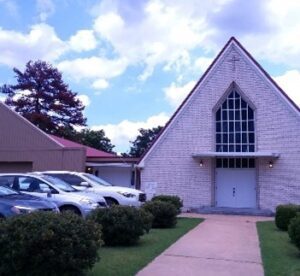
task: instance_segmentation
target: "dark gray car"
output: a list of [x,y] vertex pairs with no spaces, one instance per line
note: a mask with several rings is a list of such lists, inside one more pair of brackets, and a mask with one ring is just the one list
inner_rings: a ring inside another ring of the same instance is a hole
[[50,211],[59,212],[57,206],[53,203],[49,201],[33,196],[25,194],[20,193],[7,187],[0,186],[0,218],[5,218],[16,215],[30,213],[36,211]]

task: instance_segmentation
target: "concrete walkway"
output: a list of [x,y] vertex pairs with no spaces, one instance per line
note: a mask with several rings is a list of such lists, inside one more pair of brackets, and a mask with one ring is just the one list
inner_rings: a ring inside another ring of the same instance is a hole
[[256,221],[269,220],[273,218],[259,217],[236,216],[220,215],[205,215],[187,214],[191,217],[202,217],[206,220],[189,232],[161,254],[136,275],[141,276],[236,276],[264,276],[260,252],[259,243],[256,227]]

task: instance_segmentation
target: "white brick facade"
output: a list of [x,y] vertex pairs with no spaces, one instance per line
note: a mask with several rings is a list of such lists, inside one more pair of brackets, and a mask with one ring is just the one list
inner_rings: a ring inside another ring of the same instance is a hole
[[[145,190],[147,183],[157,183],[157,187],[153,193],[178,195],[183,199],[185,207],[215,206],[215,162],[213,158],[204,160],[203,167],[199,167],[199,161],[192,158],[193,154],[200,152],[215,152],[215,107],[224,98],[224,94],[234,81],[241,90],[243,98],[255,106],[256,151],[270,151],[280,153],[280,157],[274,161],[274,166],[271,170],[268,166],[269,158],[260,159],[256,160],[257,176],[257,208],[274,210],[279,203],[300,203],[300,113],[265,75],[234,39],[231,39],[224,50],[204,78],[199,83],[186,102],[182,106],[156,142],[141,161],[141,188]],[[234,69],[231,60],[234,55],[237,59]]]

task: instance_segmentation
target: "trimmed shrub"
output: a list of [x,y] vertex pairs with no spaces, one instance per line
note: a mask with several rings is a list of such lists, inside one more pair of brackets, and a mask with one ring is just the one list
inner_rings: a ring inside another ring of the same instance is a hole
[[149,232],[152,227],[153,219],[154,219],[153,215],[149,212],[141,208],[140,211],[141,216],[143,224],[143,227],[146,233],[150,233]]
[[94,210],[88,218],[102,225],[102,229],[104,244],[113,246],[118,245],[132,245],[138,242],[139,238],[144,234],[144,230],[148,230],[148,225],[145,225],[145,223],[149,223],[149,219],[146,214],[141,212],[141,210],[134,207],[115,205],[111,206],[113,207],[107,208]]
[[276,210],[275,219],[275,223],[278,228],[287,232],[289,224],[292,218],[293,218],[297,215],[295,214],[300,211],[300,206],[298,205],[289,204],[287,205],[281,205],[277,206]]
[[0,275],[33,276],[38,276],[43,275],[47,276],[60,275],[81,275],[88,269],[92,268],[95,262],[99,260],[98,251],[102,243],[101,236],[101,227],[74,214],[68,212],[61,214],[46,212],[37,212],[29,214],[17,216],[6,220],[0,223],[0,254],[1,258],[0,265]]
[[174,205],[170,203],[157,200],[153,201],[150,201],[145,203],[142,208],[146,211],[151,213],[153,216],[153,220],[152,227],[155,228],[170,228],[175,226],[177,222],[177,210]]
[[179,196],[163,195],[159,195],[152,198],[152,201],[158,201],[156,200],[167,202],[173,204],[177,211],[177,214],[180,214],[181,212],[181,208],[183,207],[183,203]]
[[300,213],[296,213],[298,214],[292,219],[291,220],[288,230],[289,238],[290,236],[291,240],[298,248],[300,251]]

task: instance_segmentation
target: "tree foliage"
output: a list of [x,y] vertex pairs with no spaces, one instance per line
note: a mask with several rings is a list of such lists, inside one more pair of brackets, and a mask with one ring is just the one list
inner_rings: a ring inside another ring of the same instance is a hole
[[92,129],[85,128],[79,132],[74,136],[73,136],[76,140],[76,142],[101,150],[105,151],[106,152],[113,153],[113,148],[115,147],[111,142],[109,138],[105,136],[105,134],[104,130],[90,130]]
[[142,129],[144,128],[139,129],[139,133],[140,133],[135,140],[130,142],[132,144],[130,150],[128,154],[124,154],[124,156],[136,157],[140,157],[150,146],[151,144],[162,129],[163,128],[162,126],[158,126],[151,129]]
[[17,84],[11,85],[3,85],[0,89],[1,92],[7,95],[5,102],[9,106],[13,107],[15,111],[27,119],[45,132],[61,136],[66,132],[66,128],[70,132],[74,131],[74,126],[83,126],[87,123],[82,112],[85,109],[82,103],[77,97],[77,93],[72,92],[67,85],[62,79],[62,74],[48,62],[40,61],[30,61],[26,64],[24,72],[16,68],[12,69],[15,73]]

